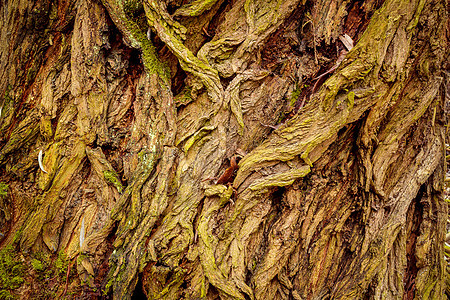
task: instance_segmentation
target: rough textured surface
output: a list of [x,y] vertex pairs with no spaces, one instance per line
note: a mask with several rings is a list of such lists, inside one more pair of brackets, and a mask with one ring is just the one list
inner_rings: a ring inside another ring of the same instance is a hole
[[[16,264],[15,284],[0,287],[0,294],[28,298],[100,298],[129,299],[141,292],[151,299],[442,299],[447,284],[444,250],[447,205],[444,200],[445,148],[448,144],[449,69],[447,1],[323,1],[201,0],[189,1],[115,0],[31,1],[6,0],[0,6],[0,153],[0,247],[14,252],[21,261],[5,261],[9,256],[0,253],[0,266],[9,275]],[[338,37],[346,33],[356,42],[334,72],[321,76],[337,63],[344,47]],[[216,184],[227,169],[234,172],[223,184]],[[238,169],[229,166],[238,158]],[[37,159],[42,154],[42,171]]]

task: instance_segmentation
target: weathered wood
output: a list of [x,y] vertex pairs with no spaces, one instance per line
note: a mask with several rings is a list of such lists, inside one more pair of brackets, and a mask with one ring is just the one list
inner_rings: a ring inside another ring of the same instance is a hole
[[[0,258],[0,271],[4,272],[0,296],[36,299],[49,297],[130,299],[136,289],[153,299],[442,299],[447,285],[444,249],[447,209],[443,196],[447,127],[445,61],[448,57],[447,1],[314,1],[208,0],[182,1],[118,0],[28,1],[6,0],[0,8],[0,217]],[[348,33],[355,45],[346,54],[340,37]],[[242,159],[235,166],[237,153]]]

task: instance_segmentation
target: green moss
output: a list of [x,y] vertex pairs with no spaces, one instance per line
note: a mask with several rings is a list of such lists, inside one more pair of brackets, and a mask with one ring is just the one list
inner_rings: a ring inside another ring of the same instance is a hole
[[161,62],[157,56],[155,48],[151,42],[145,37],[142,43],[142,51],[143,63],[147,71],[153,74],[158,74],[165,83],[169,84],[171,78],[169,69],[167,65]]
[[[178,59],[182,69],[200,78],[203,84],[206,88],[209,96],[213,102],[221,102],[223,97],[223,88],[220,82],[218,71],[210,66],[208,62],[208,58],[203,56],[198,52],[199,58],[195,55],[181,42],[186,39],[186,33],[187,29],[179,23],[175,21],[168,23],[160,20],[158,9],[156,11],[150,10],[146,10],[147,19],[150,24],[154,24],[158,23],[161,27],[161,33],[159,34],[174,54]],[[145,53],[144,44],[143,46],[143,52]],[[214,44],[218,46],[217,41]]]
[[[113,263],[112,262],[113,266],[111,267],[111,262],[110,265],[110,269],[109,273],[107,277],[108,279],[108,281],[103,291],[104,295],[107,295],[114,284],[114,283],[119,282],[119,283],[122,282],[122,278],[124,273],[124,266],[123,264],[119,266],[118,266]],[[119,270],[117,273],[117,268],[119,268]],[[114,253],[117,250],[114,250],[113,255]],[[114,273],[114,277],[113,275]]]
[[43,271],[44,270],[44,266],[42,262],[41,261],[36,259],[32,259],[31,264],[34,270],[38,271],[39,272]]
[[23,231],[23,227],[22,227],[17,231],[16,232],[13,237],[12,244],[16,244],[19,240],[21,238]]
[[104,179],[109,182],[113,184],[117,189],[120,192],[118,193],[122,193],[123,191],[123,186],[121,182],[118,177],[118,174],[114,171],[109,170],[105,170],[103,173]]
[[[15,277],[10,278],[9,283],[9,288],[11,289],[15,289],[19,288],[24,281],[22,277],[19,275],[17,276],[13,276]],[[20,268],[16,268],[14,269],[18,269]],[[22,270],[22,268],[19,269]]]
[[148,28],[148,22],[143,22],[145,19],[145,15],[143,12],[142,1],[136,0],[131,0],[119,1],[117,0],[110,3],[117,8],[112,17],[115,18],[120,19],[120,23],[122,23],[126,31],[125,35],[131,43],[132,47],[142,51],[142,58],[144,66],[147,72],[153,74],[158,74],[168,86],[170,82],[170,72],[166,65],[162,63],[158,58],[155,48],[151,42],[147,37],[146,32]]
[[7,103],[13,102],[12,101],[13,99],[10,94],[12,90],[12,86],[10,85],[8,85],[3,96],[3,106]]
[[0,197],[4,197],[3,198],[7,196],[7,192],[8,192],[9,185],[3,182],[0,182]]
[[17,299],[17,297],[10,292],[6,290],[0,290],[0,299],[8,300]]
[[107,296],[106,295],[108,294],[111,287],[113,283],[113,281],[111,278],[106,285],[105,287],[106,288],[102,290],[103,295]]
[[46,278],[51,278],[55,277],[55,267],[50,265],[51,261],[50,259],[50,255],[46,255],[41,252],[35,252],[37,253],[33,253],[32,258],[30,264],[31,264],[31,268],[37,272],[36,277],[37,275],[37,280],[40,282],[45,282]]
[[139,15],[144,12],[144,8],[141,0],[124,0],[123,2],[123,6],[125,14],[129,17],[135,17]]
[[77,256],[77,264],[81,264],[84,259],[87,259],[87,256],[83,254],[81,254]]
[[157,56],[156,49],[152,43],[134,20],[124,17],[123,21],[125,22],[127,28],[130,32],[132,43],[135,44],[135,47],[140,48],[142,52],[142,58],[144,66],[147,72],[154,74],[158,74],[163,80],[166,84],[170,84],[170,72],[166,64],[162,63]]
[[302,91],[302,87],[297,85],[296,89],[292,92],[289,104],[290,104],[291,107],[294,107]]
[[64,251],[60,251],[58,254],[58,258],[56,259],[55,264],[56,270],[59,275],[65,274],[67,273],[67,269],[69,264],[69,259],[68,261],[67,255]]
[[23,263],[19,260],[16,252],[14,248],[10,245],[0,250],[0,299],[14,299],[16,298],[12,292],[14,290],[20,287],[24,281],[23,277],[24,267]]
[[[0,299],[18,299],[14,292],[14,290],[24,285],[24,278],[26,273],[28,277],[34,277],[30,280],[38,284],[31,292],[30,299],[51,299],[56,298],[57,292],[64,283],[65,285],[69,261],[66,254],[62,251],[58,253],[57,259],[52,262],[50,255],[46,255],[41,252],[37,252],[32,254],[31,260],[28,265],[21,261],[13,246],[9,245],[0,251]],[[70,276],[75,276],[76,269],[71,269]],[[53,278],[53,283],[49,286],[48,278]],[[34,270],[37,272],[29,272]],[[70,295],[72,291],[67,294]]]
[[[61,292],[61,286],[65,286],[68,267],[70,262],[65,252],[61,251],[57,254],[56,259],[52,259],[54,255],[37,252],[32,254],[32,258],[30,262],[30,266],[28,267],[28,273],[35,278],[31,280],[37,284],[32,292],[30,299],[58,299],[57,294]],[[70,270],[69,279],[76,275],[76,268],[71,268]],[[68,291],[67,295],[73,294],[73,291]],[[52,278],[52,284],[49,284],[49,278]],[[33,269],[38,272],[29,272],[29,271]],[[64,299],[72,299],[70,296]]]
[[353,108],[354,105],[355,93],[352,91],[348,93],[347,97],[349,105],[349,108]]
[[206,126],[204,127],[203,127],[199,130],[187,140],[183,148],[184,152],[187,153],[187,152],[192,146],[195,142],[203,138],[207,135],[213,130],[215,129],[215,126]]

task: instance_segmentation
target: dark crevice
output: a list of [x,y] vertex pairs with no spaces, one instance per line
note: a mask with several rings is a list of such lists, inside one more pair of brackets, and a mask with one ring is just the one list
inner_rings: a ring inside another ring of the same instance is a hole
[[206,31],[212,36],[216,35],[216,31],[217,27],[225,21],[225,17],[228,11],[231,10],[234,1],[223,1],[218,9],[216,14],[213,16],[206,29]]
[[148,299],[144,292],[143,288],[142,279],[140,275],[139,278],[135,287],[135,289],[132,295],[131,299],[134,300],[146,300]]
[[261,262],[261,259],[265,257],[267,249],[269,245],[269,236],[273,228],[274,224],[278,221],[281,216],[283,212],[284,207],[283,200],[285,196],[286,189],[283,187],[275,188],[270,197],[272,201],[271,210],[267,214],[262,224],[263,230],[264,232],[262,233],[263,237],[261,240],[261,242],[255,251],[253,262],[254,267],[250,269],[247,269],[245,282],[250,286],[252,285],[252,279],[254,274],[258,268]]
[[426,194],[426,186],[422,185],[420,188],[416,198],[412,201],[407,214],[411,218],[407,218],[411,225],[408,232],[409,236],[407,240],[406,249],[407,264],[403,279],[404,285],[404,291],[403,298],[404,300],[411,299],[415,299],[415,280],[417,276],[418,270],[416,263],[416,246],[417,238],[420,234],[420,226],[423,222],[423,214],[424,208],[421,202],[422,197]]
[[179,94],[185,86],[185,80],[187,77],[187,75],[185,71],[181,68],[179,63],[178,62],[176,72],[174,76],[172,76],[172,80],[171,87],[172,93],[174,96]]

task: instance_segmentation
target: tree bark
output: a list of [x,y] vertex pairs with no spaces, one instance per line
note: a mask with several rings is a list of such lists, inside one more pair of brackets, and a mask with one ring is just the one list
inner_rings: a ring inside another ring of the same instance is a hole
[[[7,0],[0,4],[0,167],[0,243],[1,298],[100,298],[129,299],[140,292],[151,299],[443,299],[447,284],[444,253],[447,213],[444,186],[450,81],[448,73],[448,0],[325,1],[195,0],[115,0],[29,1]],[[354,42],[353,48],[343,43],[348,35]]]

